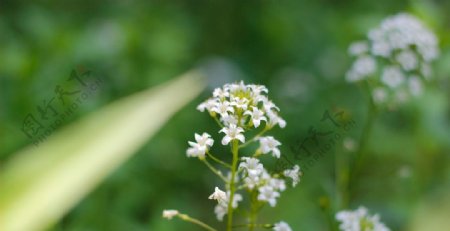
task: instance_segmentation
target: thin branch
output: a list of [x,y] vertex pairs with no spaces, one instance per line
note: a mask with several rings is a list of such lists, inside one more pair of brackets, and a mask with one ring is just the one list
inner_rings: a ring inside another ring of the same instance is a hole
[[265,128],[251,139],[246,142],[238,147],[241,148],[242,148],[257,140],[260,137],[266,132],[270,129],[267,127],[265,127]]
[[222,174],[222,173],[211,165],[206,159],[202,159],[202,163],[203,161],[209,169],[218,176],[224,181],[227,183],[228,181]]
[[206,224],[202,222],[201,221],[188,216],[189,215],[183,214],[178,214],[177,216],[181,219],[185,221],[190,222],[192,223],[200,226],[207,230],[212,231],[217,231],[217,230]]
[[207,156],[208,156],[215,161],[220,164],[228,168],[232,168],[230,167],[232,166],[219,159],[213,155],[208,151],[206,152]]

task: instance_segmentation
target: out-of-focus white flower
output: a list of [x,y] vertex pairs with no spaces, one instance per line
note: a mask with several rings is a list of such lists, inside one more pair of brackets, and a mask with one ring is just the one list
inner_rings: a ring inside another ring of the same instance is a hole
[[[405,13],[401,13],[385,19],[376,27],[369,31],[367,41],[361,41],[351,44],[349,48],[349,52],[351,56],[355,57],[352,67],[347,71],[346,78],[347,82],[353,82],[370,79],[371,85],[376,87],[371,91],[375,103],[391,106],[405,102],[413,96],[418,96],[422,94],[422,81],[431,79],[432,72],[430,63],[439,56],[438,40],[434,34],[417,18],[412,15]],[[412,80],[408,80],[412,77],[418,77]]]
[[292,179],[292,186],[295,187],[300,181],[300,175],[299,170],[300,172],[300,167],[297,165],[295,165],[292,169],[288,169],[283,172],[283,175]]
[[220,221],[222,221],[224,216],[226,215],[228,211],[228,207],[227,205],[222,203],[223,204],[217,204],[214,209],[215,215],[216,213],[216,218]]
[[411,71],[417,68],[418,66],[419,61],[415,53],[409,49],[408,49],[400,52],[396,57],[396,59],[400,64],[405,71]]
[[[230,193],[228,190],[227,194],[227,198],[226,203],[220,203],[215,206],[214,211],[218,220],[221,221],[223,220],[224,214],[225,216],[228,212],[228,202],[230,197]],[[233,197],[232,208],[236,208],[238,207],[238,203],[243,200],[243,198],[241,194],[235,193]]]
[[260,179],[262,179],[258,176],[252,175],[248,175],[248,176],[244,178],[244,183],[247,188],[251,190],[252,190],[260,184]]
[[239,166],[239,168],[243,168],[247,172],[249,176],[253,177],[257,177],[258,176],[262,173],[264,169],[262,164],[260,163],[259,159],[246,157],[241,158],[246,161],[245,162],[241,162]]
[[208,199],[217,200],[219,204],[226,203],[227,203],[227,196],[225,192],[221,190],[217,187],[215,187],[215,189],[214,193],[211,194],[208,198]]
[[267,202],[273,207],[275,206],[277,201],[276,200],[280,195],[280,193],[276,191],[275,190],[273,187],[266,185],[267,186],[260,187],[258,191],[259,191],[258,197],[257,198],[258,200]]
[[255,128],[260,126],[261,121],[267,121],[266,117],[265,117],[263,112],[256,107],[253,106],[252,109],[252,111],[245,111],[244,115],[250,115]]
[[212,146],[214,141],[208,133],[204,133],[201,135],[197,135],[199,134],[195,133],[195,138],[196,142],[194,142],[188,141],[188,142],[191,147],[187,149],[187,156],[190,157],[195,157],[204,158],[205,156],[206,151]]
[[395,88],[402,84],[404,82],[405,78],[404,74],[402,72],[399,67],[394,66],[390,66],[385,68],[382,74],[381,81],[385,84],[391,88]]
[[277,113],[272,110],[271,111],[267,111],[266,113],[269,119],[267,122],[267,125],[270,127],[272,127],[278,124],[281,127],[279,128],[284,128],[286,125],[286,121],[277,115]]
[[357,146],[358,146],[356,142],[353,138],[349,137],[345,137],[343,141],[343,147],[348,151],[352,152],[356,151]]
[[422,82],[419,77],[415,76],[413,76],[408,79],[408,83],[409,89],[412,95],[417,96],[421,94],[423,89],[422,84]]
[[421,66],[421,73],[424,77],[426,80],[430,80],[431,79],[432,71],[431,66],[429,64],[425,63],[424,62]]
[[272,155],[277,158],[280,158],[280,151],[277,147],[281,145],[282,144],[271,136],[265,136],[267,137],[263,137],[259,138],[260,144],[260,149],[263,154],[268,154],[266,153],[272,152]]
[[379,88],[375,88],[372,92],[372,96],[375,103],[379,104],[385,102],[387,99],[388,95],[387,91],[383,88],[381,87],[377,87]]
[[215,88],[213,92],[213,96],[218,98],[222,99],[226,97],[229,97],[229,92],[221,88]]
[[292,231],[291,227],[285,222],[283,221],[281,221],[275,224],[274,225],[273,230],[276,231]]
[[218,105],[218,101],[215,99],[210,99],[206,101],[197,106],[197,110],[201,111],[199,112],[204,112],[205,110],[205,109],[209,111],[210,111]]
[[358,42],[353,42],[349,47],[348,51],[350,55],[355,56],[361,55],[368,52],[369,50],[369,45],[367,41],[356,41]]
[[269,186],[270,186],[276,190],[281,191],[281,192],[285,190],[286,188],[285,181],[281,179],[273,178],[272,177],[269,181]]
[[175,210],[163,210],[163,218],[165,218],[169,220],[170,220],[175,216],[179,214],[179,211]]
[[248,86],[253,90],[253,94],[255,95],[259,95],[263,93],[268,93],[268,89],[265,86],[261,85],[257,85],[251,84]]
[[391,231],[384,224],[380,222],[378,214],[372,215],[374,216],[369,215],[367,209],[364,207],[360,207],[356,210],[352,211],[347,210],[338,212],[336,215],[336,219],[340,222],[339,229],[342,231],[367,231],[365,230],[372,231]]
[[225,137],[222,140],[222,144],[224,145],[228,145],[230,141],[236,139],[242,142],[243,143],[245,142],[245,138],[243,134],[240,134],[245,131],[240,127],[238,127],[234,124],[230,124],[229,127],[224,127],[219,131],[225,133]]
[[[349,76],[347,76],[348,80],[358,80],[363,79],[375,73],[377,67],[375,59],[370,56],[366,55],[364,56],[358,57],[355,62],[354,62]],[[355,76],[351,76],[352,74]]]

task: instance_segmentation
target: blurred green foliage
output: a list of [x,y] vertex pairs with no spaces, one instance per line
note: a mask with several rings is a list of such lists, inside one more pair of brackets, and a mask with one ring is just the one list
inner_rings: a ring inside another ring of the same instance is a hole
[[[241,79],[245,81],[268,85],[270,96],[279,107],[288,124],[285,130],[276,130],[274,134],[283,143],[282,154],[293,155],[290,146],[307,135],[308,128],[317,124],[325,110],[344,110],[351,114],[357,125],[348,135],[355,140],[359,138],[366,118],[367,102],[363,87],[345,83],[344,75],[351,62],[345,51],[352,41],[363,38],[368,30],[387,16],[404,11],[414,14],[423,20],[440,38],[441,57],[435,64],[435,79],[428,87],[424,97],[394,111],[384,111],[377,117],[369,145],[369,152],[363,170],[354,187],[350,207],[365,205],[374,212],[379,212],[386,224],[394,230],[408,230],[419,205],[438,194],[448,195],[450,184],[450,65],[450,2],[443,0],[403,0],[353,1],[347,0],[219,1],[4,1],[0,2],[0,145],[0,166],[7,164],[13,152],[31,142],[21,131],[23,118],[45,100],[53,96],[55,85],[66,83],[72,69],[86,68],[106,81],[102,89],[62,124],[67,124],[119,98],[163,82],[206,60],[225,60],[235,74],[223,80],[212,76],[209,91],[219,83]],[[198,230],[178,220],[168,222],[160,217],[164,208],[178,209],[214,225],[218,224],[213,213],[214,202],[205,200],[217,182],[198,161],[186,158],[187,141],[192,140],[194,132],[209,132],[217,141],[220,136],[215,123],[205,114],[195,110],[196,105],[211,94],[207,92],[176,115],[155,138],[147,143],[133,158],[120,168],[57,224],[52,230]],[[264,211],[261,220],[269,221],[286,220],[296,230],[328,230],[327,213],[320,210],[319,201],[329,197],[332,208],[336,208],[335,154],[351,155],[338,146],[304,175],[301,185],[284,193],[275,209]],[[217,145],[216,152],[228,153]]]

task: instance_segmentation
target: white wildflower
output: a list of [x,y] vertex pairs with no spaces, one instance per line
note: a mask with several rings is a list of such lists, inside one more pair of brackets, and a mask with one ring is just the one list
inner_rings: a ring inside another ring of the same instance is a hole
[[221,190],[217,187],[215,187],[215,189],[214,193],[211,194],[208,198],[208,199],[217,200],[219,204],[226,203],[227,203],[227,196],[225,192]]
[[226,215],[228,211],[228,207],[227,205],[222,203],[223,204],[217,204],[214,209],[215,215],[216,213],[216,218],[220,221],[222,221],[224,216]]
[[371,75],[375,73],[377,67],[376,62],[374,58],[370,56],[360,56],[354,63],[352,69],[354,73],[362,77],[370,76]]
[[357,210],[351,211],[347,210],[338,212],[336,215],[336,219],[340,222],[339,229],[342,231],[382,231],[391,231],[384,224],[380,222],[378,214],[371,216],[369,215],[367,209],[363,207],[359,207]]
[[[230,192],[228,190],[227,195],[226,203],[220,203],[215,206],[214,211],[218,220],[221,221],[223,220],[224,214],[225,216],[228,212],[228,204],[230,196]],[[241,194],[235,193],[233,197],[232,208],[236,208],[238,207],[238,203],[243,200],[243,198]]]
[[244,115],[250,115],[251,117],[251,119],[255,128],[260,126],[261,121],[267,121],[266,117],[265,117],[263,112],[256,107],[253,106],[252,109],[252,111],[246,111],[245,110]]
[[[422,94],[422,79],[429,80],[432,74],[431,62],[436,59],[439,55],[438,41],[435,35],[417,18],[412,15],[405,13],[401,13],[384,19],[377,27],[370,30],[365,41],[360,41],[353,43],[349,46],[349,54],[356,58],[351,67],[346,74],[346,80],[349,82],[355,82],[367,79],[377,88],[372,90],[373,98],[376,104],[393,105],[403,103],[410,99],[413,96],[418,96]],[[410,80],[413,76],[418,77]]]
[[263,166],[260,162],[259,159],[246,157],[241,158],[246,161],[245,162],[241,162],[239,166],[239,168],[243,168],[247,172],[249,176],[256,177],[260,175],[263,171],[264,170]]
[[260,184],[260,182],[261,178],[259,176],[255,175],[248,175],[248,176],[244,178],[244,183],[247,188],[251,190],[252,190]]
[[213,92],[213,96],[218,98],[222,99],[229,96],[229,92],[221,88],[215,88]]
[[276,231],[292,231],[291,227],[285,222],[283,221],[281,221],[279,222],[275,224],[274,223],[274,227],[273,230]]
[[234,108],[229,104],[231,103],[227,101],[223,101],[216,104],[216,105],[210,110],[219,114],[223,117],[223,116],[227,116],[229,112],[232,113],[234,112]]
[[422,92],[422,82],[418,76],[413,76],[408,79],[409,92],[410,91],[412,95],[416,96],[421,94]]
[[372,93],[372,96],[375,103],[379,104],[383,103],[387,100],[388,94],[386,90],[384,88],[378,87],[379,88],[375,88]]
[[268,93],[268,89],[265,86],[261,85],[256,85],[252,84],[248,86],[252,89],[252,90],[254,94],[259,95],[263,93]]
[[265,136],[267,137],[263,137],[259,138],[260,144],[260,149],[263,154],[268,154],[266,153],[272,152],[272,155],[277,158],[280,158],[280,151],[277,147],[281,145],[282,144],[271,136]]
[[274,189],[282,192],[283,191],[286,189],[285,181],[281,179],[273,178],[272,177],[269,181],[269,186],[273,187]]
[[295,187],[300,181],[300,175],[299,170],[300,172],[300,167],[297,165],[295,165],[292,169],[288,169],[283,172],[283,175],[292,179],[292,186]]
[[218,101],[215,99],[209,99],[197,106],[197,110],[201,111],[199,112],[204,112],[205,110],[205,109],[210,112],[214,108],[218,105]]
[[248,105],[249,101],[247,98],[241,97],[231,97],[231,105],[235,106],[237,108],[244,109],[242,110],[247,110]]
[[271,110],[272,111],[267,111],[266,113],[268,117],[268,119],[267,123],[268,127],[272,127],[278,124],[281,127],[279,128],[284,128],[286,125],[286,121],[282,119],[282,118],[277,115],[277,113]]
[[389,66],[384,69],[382,74],[381,81],[389,87],[391,88],[395,88],[402,84],[404,82],[405,78],[404,74],[402,72],[398,67],[394,66]]
[[353,43],[349,46],[349,47],[348,51],[350,55],[355,56],[361,55],[368,52],[369,50],[369,45],[367,41],[358,41]]
[[169,220],[170,220],[175,216],[179,214],[179,211],[175,210],[163,210],[163,218],[165,218]]
[[224,145],[228,145],[230,141],[236,139],[242,142],[243,143],[245,142],[245,138],[243,134],[240,133],[244,132],[243,128],[239,127],[236,127],[238,126],[234,124],[230,124],[229,127],[225,127],[220,130],[219,132],[221,132],[225,133],[225,137],[222,140],[222,144]]
[[405,71],[410,71],[415,69],[418,67],[418,63],[419,61],[417,58],[416,54],[412,51],[408,49],[399,53],[396,57],[397,60]]
[[190,157],[195,157],[204,158],[205,156],[206,151],[212,146],[214,141],[208,133],[203,133],[201,136],[196,133],[195,134],[195,138],[196,142],[194,142],[188,141],[188,142],[191,147],[187,149],[187,156]]
[[273,187],[268,186],[264,186],[259,188],[259,193],[257,198],[259,201],[263,201],[267,202],[273,207],[275,206],[277,201],[276,200],[280,195],[280,193],[276,191],[275,190]]

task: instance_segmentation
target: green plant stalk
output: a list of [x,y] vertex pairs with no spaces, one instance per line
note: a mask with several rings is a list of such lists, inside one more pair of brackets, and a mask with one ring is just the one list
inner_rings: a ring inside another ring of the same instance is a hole
[[[368,101],[369,106],[368,107],[367,118],[364,125],[361,137],[358,144],[358,149],[356,153],[355,159],[349,172],[347,182],[347,192],[350,194],[352,190],[350,188],[351,184],[356,180],[358,172],[359,173],[363,163],[363,157],[366,152],[367,144],[368,143],[377,114],[376,106],[370,93],[370,87],[367,82],[366,86],[368,94]],[[351,197],[347,194],[347,198]]]
[[335,171],[336,180],[338,187],[338,193],[339,193],[338,197],[340,200],[338,205],[339,209],[343,209],[347,208],[349,201],[349,180],[350,175],[349,156],[344,154],[348,154],[346,153],[342,153],[335,156]]
[[257,217],[257,201],[256,199],[257,195],[255,192],[251,192],[251,202],[250,209],[249,222],[250,222],[248,226],[249,230],[249,231],[253,231],[254,229]]
[[178,214],[177,216],[181,219],[188,222],[198,225],[202,227],[207,230],[212,231],[217,231],[217,230],[206,224],[200,221],[185,214]]
[[234,198],[235,190],[235,180],[237,168],[238,158],[238,152],[239,148],[238,141],[236,139],[232,141],[232,153],[233,157],[231,169],[231,179],[229,183],[230,193],[230,197],[228,203],[228,210],[227,231],[231,231],[232,230],[233,218],[233,212],[232,203]]
[[232,227],[237,228],[248,227],[259,228],[264,228],[269,229],[274,227],[274,225],[272,224],[239,224],[241,225],[236,225]]
[[205,159],[201,159],[201,161],[205,163],[208,168],[215,174],[225,182],[228,182],[228,180],[224,177],[220,171],[215,168]]
[[351,179],[353,179],[359,171],[361,167],[364,155],[366,151],[367,146],[376,116],[376,108],[374,103],[371,97],[370,96],[370,100],[368,109],[368,113],[367,117],[359,143],[358,149],[356,153],[356,158],[354,162],[352,170]]

